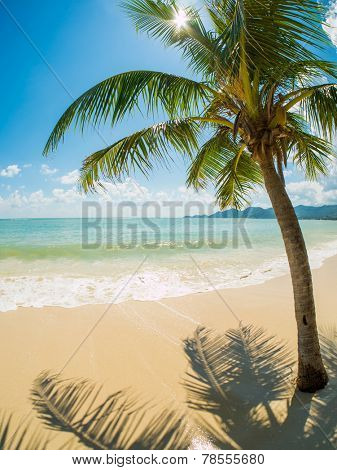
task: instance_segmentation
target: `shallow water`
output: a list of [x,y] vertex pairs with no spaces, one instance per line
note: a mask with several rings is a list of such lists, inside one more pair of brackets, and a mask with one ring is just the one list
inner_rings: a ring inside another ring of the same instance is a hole
[[[286,273],[288,269],[279,229],[276,220],[186,219],[102,219],[98,221],[75,219],[14,219],[0,221],[0,311],[7,311],[22,306],[33,307],[54,306],[72,307],[87,304],[118,302],[130,299],[147,300],[171,297],[218,288],[235,287],[259,283]],[[337,221],[302,221],[301,223],[309,251],[312,268],[318,268],[324,259],[337,254]]]

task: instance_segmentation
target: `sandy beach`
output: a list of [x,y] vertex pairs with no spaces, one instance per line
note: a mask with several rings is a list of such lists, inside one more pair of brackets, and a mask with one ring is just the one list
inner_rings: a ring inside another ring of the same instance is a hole
[[[286,340],[292,350],[296,349],[296,331],[293,308],[290,276],[284,276],[259,285],[197,294],[154,302],[131,301],[115,305],[84,306],[79,308],[44,308],[40,309],[24,308],[0,314],[0,352],[2,359],[0,367],[1,384],[0,393],[1,410],[15,412],[17,416],[26,416],[30,411],[29,391],[33,380],[42,370],[62,371],[63,377],[86,377],[104,385],[103,392],[107,394],[129,387],[146,400],[152,399],[156,403],[173,403],[184,406],[186,395],[182,382],[187,369],[187,360],[182,349],[182,341],[191,336],[200,324],[221,333],[238,325],[238,321],[262,327],[269,333]],[[336,285],[337,257],[327,259],[322,268],[313,271],[317,306],[318,322],[320,326],[335,324],[337,304]]]

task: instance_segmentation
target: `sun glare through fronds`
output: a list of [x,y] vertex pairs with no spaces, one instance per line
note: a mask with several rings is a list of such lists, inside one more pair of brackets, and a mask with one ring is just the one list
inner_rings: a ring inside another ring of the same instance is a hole
[[179,29],[184,27],[186,25],[187,21],[187,16],[184,10],[179,10],[176,15],[175,20],[175,22],[177,26]]

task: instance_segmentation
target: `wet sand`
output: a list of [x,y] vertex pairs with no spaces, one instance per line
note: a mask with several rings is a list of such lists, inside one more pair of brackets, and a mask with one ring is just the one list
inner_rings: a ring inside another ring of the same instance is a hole
[[[15,311],[0,314],[0,375],[1,379],[0,396],[0,409],[15,413],[19,416],[25,416],[31,409],[29,395],[32,382],[42,370],[62,371],[63,377],[85,377],[103,385],[103,393],[108,394],[123,388],[130,387],[146,400],[153,399],[157,404],[174,402],[175,406],[184,405],[187,394],[182,384],[187,368],[187,361],[182,348],[182,340],[192,336],[199,324],[223,333],[229,328],[238,326],[239,321],[264,328],[269,333],[287,341],[291,349],[296,350],[296,327],[294,318],[291,285],[289,275],[259,285],[190,295],[183,297],[144,302],[132,301],[114,305],[85,306],[68,309],[51,307],[42,309],[22,308]],[[319,325],[337,324],[337,292],[336,288],[337,256],[327,260],[321,268],[313,272]]]

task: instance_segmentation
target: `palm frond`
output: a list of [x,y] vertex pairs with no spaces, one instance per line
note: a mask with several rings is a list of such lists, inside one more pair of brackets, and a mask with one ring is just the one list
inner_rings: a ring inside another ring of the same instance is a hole
[[331,140],[336,135],[337,123],[337,84],[326,85],[324,84],[314,88],[312,93],[301,101],[301,105],[302,111],[307,121],[311,123],[312,127],[321,135],[326,139]]
[[316,87],[317,86],[322,87],[321,81],[328,79],[326,78],[337,79],[337,70],[336,63],[317,58],[311,58],[306,60],[294,60],[288,63],[276,64],[271,64],[270,69],[266,70],[265,75],[266,84],[270,87],[277,83],[279,90],[283,92],[282,101],[286,101],[288,95],[292,96]]
[[302,116],[295,113],[288,113],[288,126],[291,130],[290,135],[290,139],[288,143],[289,156],[292,156],[294,163],[300,167],[305,173],[306,177],[310,180],[316,180],[319,175],[326,175],[328,172],[328,164],[332,159],[336,158],[336,153],[332,145],[325,140],[313,134]]
[[[95,125],[106,123],[115,124],[137,109],[147,115],[159,112],[168,116],[168,121],[139,131],[87,157],[83,162],[80,184],[86,193],[104,185],[104,179],[115,180],[139,171],[147,176],[155,163],[167,165],[173,154],[187,154],[192,160],[186,184],[203,189],[209,184],[216,188],[216,199],[222,208],[229,205],[239,209],[248,203],[248,194],[264,181],[258,163],[265,157],[277,163],[281,178],[284,166],[291,157],[311,180],[327,172],[327,161],[335,156],[331,143],[337,124],[337,85],[333,83],[337,76],[337,65],[320,57],[321,51],[330,42],[323,26],[326,8],[315,0],[205,0],[204,4],[211,20],[210,30],[198,8],[182,6],[178,0],[123,0],[123,7],[139,30],[159,39],[167,46],[178,48],[193,71],[204,82],[153,71],[135,71],[117,75],[102,82],[85,93],[72,104],[58,122],[45,147],[45,154],[54,149],[72,124],[82,130],[90,122]],[[205,124],[215,134],[200,148],[199,143],[202,130],[197,122]],[[291,110],[300,105],[302,118]],[[184,21],[179,25],[178,16],[185,15]]]
[[140,109],[142,105],[146,108],[148,114],[153,114],[157,111],[164,110],[169,116],[198,114],[202,107],[212,94],[212,90],[204,84],[182,77],[165,73],[152,71],[131,71],[108,78],[90,89],[79,97],[65,112],[59,120],[49,138],[44,150],[45,155],[56,149],[58,144],[64,137],[65,133],[73,123],[83,131],[85,125],[91,122],[94,125],[107,122],[112,126],[136,109]]
[[229,0],[225,1],[219,0],[213,0],[210,7],[214,22],[217,18],[217,28],[221,27],[221,23],[225,23],[225,27],[221,36],[222,42],[232,53],[228,57],[228,65],[237,70],[240,57],[240,41],[244,38],[248,66],[253,64],[262,72],[271,71],[274,65],[279,66],[294,61],[312,59],[316,58],[314,54],[308,50],[308,46],[316,49],[329,42],[327,36],[320,26],[324,18],[324,8],[316,2],[311,0],[304,0],[299,3],[297,0],[284,0],[274,1],[264,0],[257,2],[253,0]]
[[193,160],[188,170],[187,179],[187,185],[192,186],[196,189],[205,188],[209,182],[214,182],[218,176],[222,168],[223,159],[222,156],[222,152],[226,150],[233,156],[238,149],[238,147],[229,135],[229,130],[221,128],[205,143],[202,146]]
[[49,429],[71,433],[85,446],[91,449],[105,450],[118,449],[126,450],[131,449],[184,449],[188,447],[189,441],[186,422],[181,414],[177,412],[164,410],[144,427],[143,423],[147,410],[146,404],[139,404],[127,391],[119,391],[109,396],[102,402],[98,404],[98,399],[102,389],[85,380],[62,380],[58,375],[54,375],[48,372],[42,372],[33,383],[32,396],[33,405],[39,417]]
[[100,180],[105,179],[115,180],[120,178],[124,175],[129,175],[138,168],[145,176],[152,169],[154,160],[163,165],[168,163],[169,150],[173,150],[191,156],[198,147],[198,136],[200,131],[200,127],[195,120],[188,118],[186,119],[170,121],[157,124],[142,130],[122,139],[110,146],[93,154],[85,159],[81,171],[80,180],[80,184],[85,192],[94,191],[97,185],[103,186]]
[[249,194],[258,186],[263,184],[263,177],[259,166],[248,153],[244,151],[242,147],[235,156],[235,157],[226,161],[218,177],[216,185],[217,187],[217,193],[216,195],[220,208],[231,206],[237,209],[244,207],[249,201]]
[[186,25],[179,27],[176,22],[176,17],[181,9],[177,0],[171,0],[168,2],[160,0],[127,0],[122,3],[124,8],[136,26],[137,30],[148,33],[150,36],[161,39],[165,46],[172,46],[176,47],[182,51],[183,56],[188,62],[191,68],[197,73],[201,73],[207,76],[208,78],[218,70],[224,70],[221,59],[221,51],[218,46],[215,36],[213,32],[208,32],[204,25],[197,9],[190,6],[183,9],[186,16]]
[[226,17],[219,15],[218,13],[212,4],[214,2],[207,2],[206,5],[206,10],[210,19],[211,19],[212,25],[217,34],[220,35],[223,33],[228,25],[226,18]]
[[220,128],[201,148],[188,169],[187,185],[192,186],[197,189],[202,188],[206,188],[208,184],[215,184],[217,189],[216,197],[221,208],[228,206],[232,206],[236,208],[242,207],[247,201],[247,195],[258,185],[263,183],[262,175],[258,165],[245,150],[245,144],[237,144],[227,128]]

